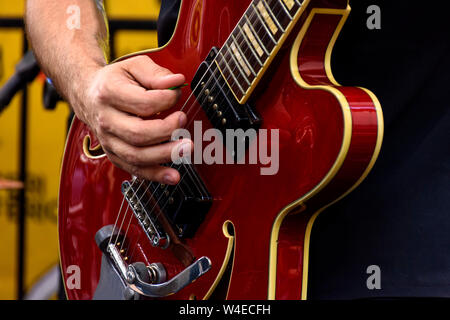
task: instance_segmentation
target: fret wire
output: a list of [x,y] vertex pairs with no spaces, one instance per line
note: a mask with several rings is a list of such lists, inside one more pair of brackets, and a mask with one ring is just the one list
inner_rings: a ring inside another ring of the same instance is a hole
[[259,39],[259,37],[255,31],[252,25],[252,24],[248,18],[246,14],[244,14],[245,19],[247,20],[247,24],[248,26],[251,30],[254,36],[256,35],[255,39],[259,44],[261,48],[265,51],[266,55],[270,56],[270,55],[266,48],[262,43],[261,39]]
[[263,0],[260,0],[256,5],[252,4],[257,10],[260,16],[261,17],[262,17],[265,22],[266,25],[275,37],[276,33],[277,34],[280,29],[276,25],[276,24],[273,20],[272,16],[270,14],[262,1]]
[[226,42],[223,47],[227,46],[228,47],[227,51],[230,52],[230,54],[236,65],[238,70],[239,70],[242,75],[244,79],[248,84],[249,85],[251,84],[248,80],[245,74],[236,58],[231,49],[231,53],[230,50],[230,48],[228,44]]
[[[238,26],[239,30],[247,45],[250,49],[260,65],[264,65],[254,51],[258,48],[255,48],[248,36],[244,31],[240,25],[239,23]],[[248,11],[248,8],[246,12],[244,15],[245,19],[248,21],[247,25],[253,30],[252,35],[256,35],[256,40],[258,44],[262,41],[256,33],[252,23],[250,21],[247,15]],[[262,47],[267,55],[269,55],[267,50],[264,45],[260,46],[261,47]],[[279,5],[283,8],[278,11],[279,14],[282,10],[287,11],[286,10],[281,3],[281,5]],[[291,16],[292,15],[288,14],[288,19],[290,20],[288,24],[292,21]],[[251,5],[250,4],[249,9],[250,7],[254,10],[255,10],[253,6]],[[275,15],[273,12],[272,13]]]
[[259,10],[254,6],[253,1],[251,5],[256,14],[257,17],[266,31],[266,33],[269,35],[270,39],[275,43],[273,44],[277,44],[277,42],[273,37],[271,32],[267,26],[264,20],[261,16]]
[[282,30],[283,34],[285,31],[285,30],[280,24],[278,20],[275,16],[271,9],[267,3],[266,0],[261,0],[260,2],[265,6],[267,11],[272,18],[273,21],[277,24],[278,28]]
[[[225,60],[226,67],[230,70],[231,70],[226,61]],[[216,59],[214,59],[214,60],[219,68],[220,70],[220,68]],[[227,40],[228,41],[232,35],[234,39],[234,37],[231,33]],[[245,35],[243,32],[242,34],[243,36],[245,41],[248,41],[245,39]],[[123,221],[125,221],[126,216],[127,212],[126,211]],[[229,91],[230,91],[230,87],[229,86],[225,89]],[[224,59],[224,57],[223,55],[220,51],[218,52],[222,55],[222,59]],[[155,207],[159,201],[159,198],[156,202]],[[148,189],[149,185],[144,192],[145,193]],[[117,218],[119,218],[120,214],[120,210]],[[249,26],[255,31],[254,30],[252,25]],[[240,87],[238,82],[235,83]],[[114,229],[116,226],[117,225],[114,225]],[[180,179],[182,180],[184,176]],[[240,88],[241,90],[242,92],[242,88]],[[160,210],[164,209],[164,207]],[[128,229],[127,227],[127,231],[128,233]],[[247,16],[246,19],[248,20]],[[249,47],[251,48],[250,44]],[[234,77],[233,73],[232,76]],[[139,185],[139,187],[138,190],[140,187]],[[152,195],[153,196],[154,192]],[[128,212],[128,207],[127,210]],[[153,212],[153,207],[152,210]],[[133,216],[132,214],[131,216]],[[242,30],[241,31],[242,33]],[[264,49],[264,46],[263,47]],[[184,109],[184,106],[183,107]],[[167,191],[167,188],[166,189]],[[134,253],[134,250],[133,251]],[[132,254],[133,256],[133,253]]]
[[[281,3],[281,5],[285,8],[289,15],[290,17],[290,11],[292,8],[292,6],[290,10],[288,6],[285,1],[286,0],[276,0]],[[292,17],[291,18],[292,20]]]
[[[237,80],[228,64],[222,52],[220,50],[219,53],[222,57],[222,61],[225,63],[225,67],[228,69],[231,76],[241,91],[243,95],[245,92]],[[220,64],[219,67],[220,69]]]
[[240,56],[243,57],[244,60],[247,66],[253,75],[256,76],[256,74],[253,68],[250,64],[250,63],[245,55],[242,51],[239,44],[236,39],[234,35],[232,33],[231,38],[232,36],[232,40],[235,45],[235,46],[239,52]]
[[282,26],[286,31],[293,19],[292,15],[289,12],[280,0],[263,0],[266,2],[272,13],[276,18],[276,22],[277,20],[281,26]]
[[[243,42],[238,41],[239,32],[246,44],[261,67],[265,65],[266,61],[263,63],[259,58],[255,51],[258,49],[253,43],[254,40],[259,47],[270,57],[269,53],[263,42],[266,37],[263,35],[261,40],[248,16],[254,17],[250,12],[250,8],[256,12],[257,19],[261,22],[262,26],[273,42],[277,45],[277,41],[272,36],[266,22],[264,20],[258,10],[252,2],[244,14],[244,17],[247,22],[243,25],[248,29],[244,32],[240,24],[244,20],[243,18],[237,25],[238,36],[236,37],[231,33],[225,43],[228,47],[228,52],[232,57],[233,60],[245,81],[251,86],[249,81],[242,69],[243,68],[236,59],[233,52],[230,52],[230,46],[228,43],[231,38],[244,60],[244,63],[249,66],[253,74],[259,74],[263,68],[262,68],[256,73],[240,46]],[[278,11],[277,16],[281,12],[283,12],[287,15],[282,20],[289,26],[292,20],[292,16],[285,6],[285,1],[275,0],[281,8]],[[232,80],[233,80],[241,92],[244,94],[249,90],[245,92],[225,59],[225,55],[220,51],[219,51],[222,60],[225,64],[226,69],[231,75]],[[268,12],[269,16],[273,18],[279,29],[285,32],[285,30],[281,25],[275,13],[274,12],[265,0],[260,0],[265,2],[262,4]],[[247,34],[248,30],[253,39],[250,39]],[[217,60],[215,61],[220,69],[221,68]],[[230,90],[232,84],[228,83]],[[294,3],[299,4],[295,0]],[[248,49],[244,51],[248,53]],[[264,59],[267,60],[268,56]],[[253,83],[256,78],[251,82]],[[292,9],[295,6],[291,6]],[[301,3],[299,5],[301,8]],[[297,14],[298,7],[296,11]]]
[[288,10],[291,10],[292,9],[294,4],[295,4],[295,1],[293,0],[282,0],[282,1],[286,6]]
[[290,19],[292,22],[293,17],[291,15],[289,11],[285,5],[283,1],[279,0],[274,0],[277,2],[278,2],[283,9]]
[[256,59],[260,66],[263,66],[263,64],[259,58],[257,54],[254,50],[245,33],[242,29],[240,25],[238,23],[238,26],[240,33],[242,36],[244,40],[247,44],[247,45],[250,49],[252,53]]

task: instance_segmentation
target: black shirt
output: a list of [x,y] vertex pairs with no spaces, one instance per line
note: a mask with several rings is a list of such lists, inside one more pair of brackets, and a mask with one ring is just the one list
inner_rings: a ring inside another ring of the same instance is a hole
[[[319,215],[313,227],[311,238],[308,299],[346,299],[374,297],[450,297],[450,145],[450,38],[446,11],[417,1],[351,0],[352,12],[336,44],[332,60],[335,78],[343,85],[366,87],[374,92],[382,104],[385,121],[384,141],[378,161],[365,181],[348,196]],[[160,44],[165,43],[171,36],[177,17],[179,0],[163,0],[158,28]],[[366,24],[368,17],[367,8],[374,4],[381,8],[381,29],[370,30]],[[371,275],[366,272],[368,267],[373,265],[380,267],[381,289],[369,289],[366,282]]]

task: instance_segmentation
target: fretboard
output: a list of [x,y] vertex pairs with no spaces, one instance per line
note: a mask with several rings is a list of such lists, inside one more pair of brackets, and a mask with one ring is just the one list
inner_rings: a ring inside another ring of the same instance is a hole
[[253,0],[241,19],[229,37],[220,50],[215,60],[221,72],[233,94],[240,103],[245,103],[251,93],[256,86],[273,57],[276,53],[287,36],[288,31],[294,23],[296,17],[300,10],[303,1],[297,0]]

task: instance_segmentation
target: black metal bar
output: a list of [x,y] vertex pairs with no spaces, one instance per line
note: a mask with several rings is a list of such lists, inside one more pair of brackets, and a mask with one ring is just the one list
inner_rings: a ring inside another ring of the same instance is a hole
[[0,28],[24,28],[24,23],[22,18],[0,18]]
[[156,30],[157,26],[157,25],[156,21],[150,20],[143,20],[121,19],[112,19],[110,20],[109,21],[109,26],[110,30],[112,29],[119,30],[117,29],[124,30]]
[[[129,19],[109,19],[109,25],[110,29],[116,30],[120,29],[127,30],[156,30],[157,24],[155,20],[147,20],[141,19],[137,20]],[[24,22],[22,18],[0,18],[0,28],[24,28]]]
[[[109,22],[110,39],[111,43],[110,44],[111,56],[113,59],[116,57],[115,46],[115,42],[114,37],[117,31],[122,30],[157,30],[157,21],[153,20],[147,20],[141,19],[137,20],[129,19],[111,19],[107,21]],[[19,18],[0,18],[0,28],[24,28],[24,23],[23,19]]]

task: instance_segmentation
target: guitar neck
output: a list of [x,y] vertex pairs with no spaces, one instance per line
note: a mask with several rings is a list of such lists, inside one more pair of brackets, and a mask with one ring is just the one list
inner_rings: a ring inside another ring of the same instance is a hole
[[249,6],[233,31],[220,50],[215,60],[215,62],[236,99],[242,104],[246,102],[265,71],[283,43],[290,31],[297,21],[302,1],[296,0],[253,0]]

